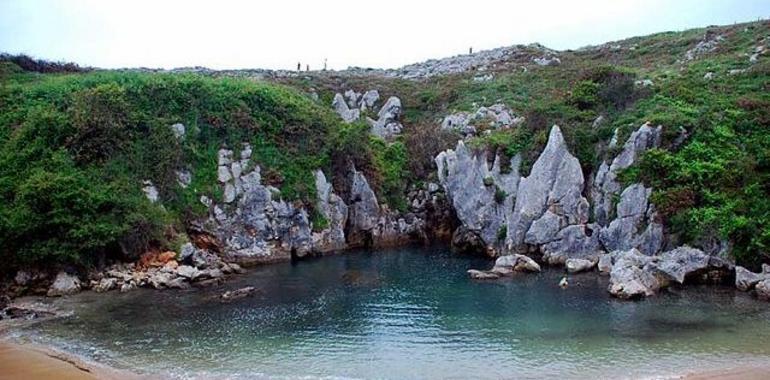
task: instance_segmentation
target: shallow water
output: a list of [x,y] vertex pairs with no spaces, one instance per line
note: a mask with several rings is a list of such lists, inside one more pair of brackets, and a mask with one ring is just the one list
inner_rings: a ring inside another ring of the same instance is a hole
[[[674,291],[640,302],[625,302],[611,299],[606,291],[607,279],[593,273],[571,276],[571,286],[566,291],[556,286],[564,271],[555,269],[494,282],[473,281],[467,278],[466,269],[490,267],[490,261],[452,255],[444,247],[419,247],[356,253],[256,268],[215,289],[162,292],[143,290],[127,293],[85,293],[57,301],[61,307],[75,309],[75,316],[34,326],[20,334],[72,350],[91,358],[147,373],[194,378],[375,378],[379,379],[556,378],[625,378],[656,377],[770,361],[770,306],[726,287],[698,287]],[[262,291],[253,297],[223,304],[217,298],[223,291],[253,285]]]

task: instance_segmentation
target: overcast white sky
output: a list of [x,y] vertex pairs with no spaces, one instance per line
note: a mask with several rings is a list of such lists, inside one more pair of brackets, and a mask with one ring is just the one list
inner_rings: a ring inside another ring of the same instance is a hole
[[44,59],[73,61],[80,64],[107,68],[143,66],[168,68],[199,65],[214,68],[295,68],[298,60],[316,70],[328,58],[329,67],[339,69],[350,66],[395,67],[427,59],[466,53],[469,47],[479,50],[515,44],[538,42],[555,49],[566,49],[657,32],[770,18],[770,0],[535,0],[519,1],[383,0],[377,1],[355,0],[170,1],[156,0],[0,0],[0,52],[25,53]]

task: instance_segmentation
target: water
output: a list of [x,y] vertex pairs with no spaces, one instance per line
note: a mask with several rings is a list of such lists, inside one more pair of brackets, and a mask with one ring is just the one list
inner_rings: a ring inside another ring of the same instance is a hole
[[[21,334],[118,366],[147,373],[190,378],[276,378],[299,379],[332,378],[420,379],[515,378],[628,378],[668,376],[692,371],[770,361],[770,306],[728,288],[698,287],[672,292],[640,302],[625,302],[611,299],[606,292],[607,279],[594,274],[571,276],[571,287],[563,291],[557,284],[564,272],[554,269],[495,282],[477,282],[466,278],[466,269],[490,267],[490,261],[452,255],[443,247],[425,248],[420,247],[356,253],[257,268],[215,289],[162,292],[143,290],[128,293],[84,294],[56,301],[64,308],[75,309],[75,316],[34,326]],[[262,291],[253,297],[224,304],[216,297],[226,290],[253,285]]]

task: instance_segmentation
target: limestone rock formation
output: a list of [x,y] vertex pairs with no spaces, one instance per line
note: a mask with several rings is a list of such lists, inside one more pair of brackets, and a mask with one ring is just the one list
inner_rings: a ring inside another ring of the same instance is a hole
[[371,127],[371,132],[372,134],[385,139],[389,139],[401,133],[403,127],[399,121],[402,113],[402,108],[400,99],[396,97],[391,96],[379,111],[377,121],[367,117],[367,120]]
[[348,207],[341,198],[334,193],[331,183],[328,182],[324,174],[321,170],[314,171],[317,195],[317,202],[316,206],[318,211],[324,218],[327,223],[327,227],[319,232],[313,233],[313,245],[316,251],[321,252],[327,252],[344,249],[346,247],[345,228],[348,218]]
[[[554,236],[552,232],[557,224],[560,230],[568,226],[588,223],[589,202],[581,195],[584,179],[578,159],[569,153],[559,126],[552,126],[547,145],[533,166],[529,176],[521,179],[516,196],[514,209],[507,224],[507,246],[515,251],[525,251],[527,244],[534,245],[547,243],[541,238]],[[544,233],[543,228],[550,229]]]
[[629,167],[640,157],[643,152],[660,144],[662,126],[654,128],[648,124],[644,124],[628,138],[618,156],[614,158],[610,164],[602,162],[597,172],[591,191],[591,196],[594,206],[594,217],[597,223],[602,226],[608,225],[612,219],[613,205],[613,199],[621,193],[622,189],[617,177],[620,171]]
[[502,248],[504,237],[500,234],[507,231],[506,223],[513,208],[513,203],[516,197],[520,177],[518,173],[520,158],[516,156],[510,160],[511,173],[502,173],[500,167],[500,157],[496,157],[491,169],[488,165],[486,157],[482,154],[475,154],[466,147],[463,142],[459,141],[455,150],[448,150],[439,154],[435,159],[438,169],[439,180],[451,202],[457,216],[468,233],[462,234],[471,238],[474,233],[486,246]]
[[654,295],[661,288],[662,284],[660,280],[655,273],[655,258],[647,256],[635,249],[625,251],[617,251],[612,253],[614,262],[610,274],[610,282],[608,290],[611,295],[623,299],[632,299],[650,296]]
[[360,115],[360,109],[351,109],[348,105],[344,98],[341,94],[336,94],[333,100],[332,105],[335,111],[345,122],[350,123],[359,119]]
[[648,255],[654,255],[661,251],[663,240],[663,225],[658,221],[654,206],[649,201],[652,190],[640,184],[634,184],[625,189],[620,196],[620,201],[617,206],[616,218],[606,227],[600,230],[599,235],[600,241],[608,251],[636,248]]
[[500,103],[487,107],[479,107],[476,111],[471,113],[465,112],[459,112],[448,115],[442,121],[441,128],[445,130],[456,130],[465,137],[476,135],[478,129],[484,128],[493,129],[503,129],[513,127],[520,124],[525,120],[524,117],[517,117],[508,107]]

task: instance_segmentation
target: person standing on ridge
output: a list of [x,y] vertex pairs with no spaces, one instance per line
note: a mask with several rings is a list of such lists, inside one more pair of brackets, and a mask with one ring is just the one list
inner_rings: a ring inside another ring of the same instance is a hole
[[306,67],[306,72],[309,72],[310,71],[309,64],[307,64]]
[[299,61],[297,64],[297,71],[301,71],[301,64]]
[[327,69],[327,58],[324,59],[323,71],[326,71]]
[[469,55],[473,54],[473,48],[471,47],[469,47]]

